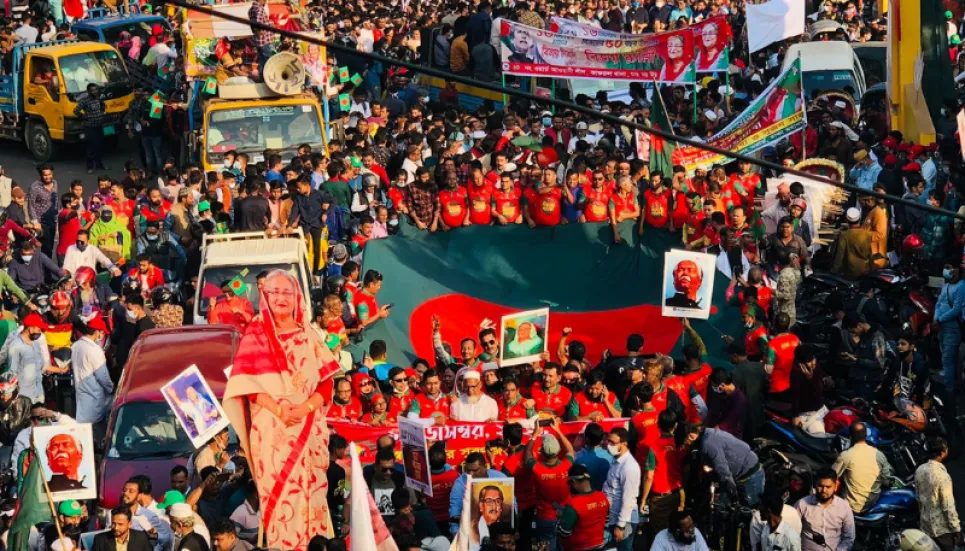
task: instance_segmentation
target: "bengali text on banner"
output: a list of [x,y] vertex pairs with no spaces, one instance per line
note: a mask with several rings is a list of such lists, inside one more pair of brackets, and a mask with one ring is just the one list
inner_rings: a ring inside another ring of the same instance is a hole
[[[783,73],[735,119],[722,130],[706,141],[707,144],[729,151],[747,155],[778,142],[803,129],[806,124],[804,109],[801,93],[801,82],[800,59],[796,61]],[[681,165],[690,173],[700,167],[709,168],[713,165],[729,162],[729,157],[695,147],[676,147],[673,153],[673,165]]]

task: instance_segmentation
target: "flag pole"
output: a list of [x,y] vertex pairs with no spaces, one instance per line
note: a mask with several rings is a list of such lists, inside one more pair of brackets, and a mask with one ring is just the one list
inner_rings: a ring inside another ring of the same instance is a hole
[[[507,104],[507,96],[504,92],[502,95],[503,110],[505,111]],[[506,82],[505,73],[502,73],[501,78],[501,83],[504,90],[505,90],[506,86]]]
[[[803,84],[803,78],[802,76],[801,93],[802,113],[803,117],[804,127],[802,130],[802,149],[801,156],[803,161],[807,159],[806,146],[806,132],[808,127],[807,122],[807,103],[804,97]],[[798,50],[798,63],[800,68],[801,58],[801,54]]]
[[[42,464],[38,463],[37,467],[42,470],[38,473],[43,483],[45,493],[52,515],[53,521],[55,525],[59,540],[63,549],[67,549],[65,539],[55,507],[54,502]],[[32,461],[39,461],[39,455],[35,447],[34,436],[33,430],[31,433],[31,450],[34,455]]]

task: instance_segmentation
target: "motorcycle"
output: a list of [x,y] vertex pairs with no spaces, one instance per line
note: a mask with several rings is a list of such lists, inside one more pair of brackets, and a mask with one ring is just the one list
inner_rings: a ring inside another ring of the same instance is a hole
[[867,510],[854,515],[856,538],[854,548],[858,550],[896,551],[900,549],[900,535],[903,530],[917,527],[919,519],[918,502],[915,492],[907,488],[899,488],[883,491],[874,506]]

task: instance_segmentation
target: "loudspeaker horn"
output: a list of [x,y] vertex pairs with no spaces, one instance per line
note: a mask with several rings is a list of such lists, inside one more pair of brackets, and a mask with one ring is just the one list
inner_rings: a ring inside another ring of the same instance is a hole
[[280,95],[294,95],[300,93],[303,89],[306,77],[306,71],[302,62],[298,56],[289,52],[282,52],[274,55],[265,63],[264,72],[264,81],[270,90]]

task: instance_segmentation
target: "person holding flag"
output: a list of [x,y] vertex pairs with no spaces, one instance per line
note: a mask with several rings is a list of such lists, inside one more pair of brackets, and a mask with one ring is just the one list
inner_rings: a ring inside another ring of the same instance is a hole
[[246,289],[244,281],[238,278],[223,281],[220,287],[222,292],[222,297],[210,297],[207,321],[211,324],[226,324],[236,327],[239,331],[243,332],[254,316],[253,306],[250,301],[242,296]]

